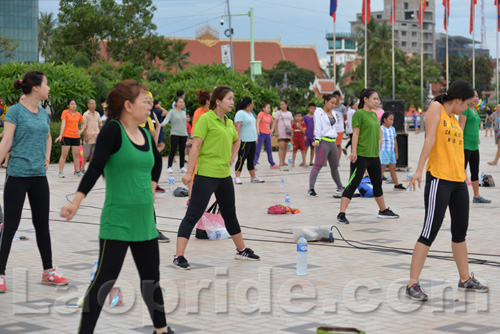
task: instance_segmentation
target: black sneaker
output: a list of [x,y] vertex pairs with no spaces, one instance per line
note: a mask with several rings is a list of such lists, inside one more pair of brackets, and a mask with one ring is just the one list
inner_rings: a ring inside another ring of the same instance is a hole
[[[174,334],[176,333],[172,330],[171,329],[170,327],[167,327],[167,332],[163,332],[162,334]],[[154,331],[153,334],[156,334],[156,331]]]
[[428,300],[428,296],[427,295],[422,288],[419,283],[416,283],[409,287],[406,287],[406,297],[417,301],[424,301]]
[[155,191],[155,192],[160,193],[165,193],[165,190],[158,185],[157,184]]
[[308,196],[313,197],[318,197],[318,196],[314,189],[310,189],[309,191],[308,189]]
[[387,179],[387,177],[383,176],[382,179],[384,181],[388,180]]
[[383,211],[379,211],[378,216],[378,218],[390,219],[394,219],[399,218],[399,215],[395,214],[394,212],[389,209],[391,208],[388,208]]
[[472,291],[484,293],[489,291],[488,287],[483,285],[474,277],[474,273],[471,273],[471,277],[467,281],[463,282],[460,279],[458,285],[458,290],[468,291]]
[[249,248],[246,248],[242,251],[238,251],[237,249],[237,252],[234,257],[234,258],[238,260],[242,260],[259,261],[260,259],[261,258],[257,255],[253,253],[255,252],[253,250]]
[[189,264],[185,257],[181,255],[175,258],[174,257],[173,264],[174,268],[178,269],[189,270],[191,269]]
[[170,241],[170,239],[164,235],[159,231],[158,230],[158,235],[159,233],[157,240],[158,238],[158,242],[163,243],[169,243]]
[[401,183],[399,184],[394,186],[394,191],[405,191],[407,190]]
[[349,220],[346,218],[346,214],[344,213],[339,213],[337,217],[337,222],[340,223],[345,224],[349,224]]

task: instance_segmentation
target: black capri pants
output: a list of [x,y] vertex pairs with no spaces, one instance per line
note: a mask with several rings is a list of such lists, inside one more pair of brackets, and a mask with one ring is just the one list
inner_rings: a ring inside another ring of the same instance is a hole
[[179,147],[179,162],[180,168],[184,168],[186,143],[188,137],[187,136],[183,136],[171,135],[170,138],[171,146],[168,161],[168,168],[172,167],[174,158],[178,147]]
[[425,206],[425,219],[423,229],[418,241],[424,245],[431,246],[438,233],[443,221],[447,207],[449,208],[451,219],[451,224],[452,242],[457,243],[464,242],[467,234],[469,214],[469,201],[468,190],[465,182],[454,182],[436,178],[432,176],[430,172],[427,172],[424,196]]
[[478,181],[479,179],[479,169],[480,155],[479,150],[464,150],[465,162],[465,171],[467,168],[468,163],[470,163],[470,167],[471,181]]
[[249,171],[254,170],[254,162],[256,151],[256,142],[241,142],[240,147],[238,153],[238,157],[237,161],[235,165],[235,171],[240,172],[241,172],[246,159],[247,162],[247,168]]
[[351,173],[349,182],[342,193],[342,197],[346,197],[351,199],[354,193],[360,184],[366,170],[367,170],[373,187],[373,193],[374,197],[379,197],[383,195],[382,184],[382,177],[381,166],[379,157],[372,158],[357,156],[356,162],[354,163],[351,162],[350,167]]
[[201,218],[207,207],[212,194],[214,193],[223,219],[227,230],[230,235],[235,235],[241,232],[240,226],[236,216],[235,199],[234,188],[231,176],[224,178],[215,178],[196,175],[192,185],[192,196],[186,214],[179,227],[178,233],[178,237],[189,239],[192,231],[196,224]]

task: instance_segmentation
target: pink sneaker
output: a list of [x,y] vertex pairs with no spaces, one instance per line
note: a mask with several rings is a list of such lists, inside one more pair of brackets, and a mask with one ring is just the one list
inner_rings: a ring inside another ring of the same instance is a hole
[[43,273],[42,276],[42,284],[64,285],[67,285],[69,282],[69,280],[59,275],[55,270],[56,269],[52,269],[49,273]]
[[6,282],[4,278],[4,276],[0,276],[0,293],[5,293],[7,289],[6,288]]

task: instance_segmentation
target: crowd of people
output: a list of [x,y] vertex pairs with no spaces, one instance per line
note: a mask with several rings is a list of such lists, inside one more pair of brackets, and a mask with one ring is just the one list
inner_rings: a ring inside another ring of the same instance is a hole
[[[188,207],[178,229],[173,267],[188,270],[192,268],[184,255],[193,229],[207,208],[210,198],[214,193],[227,230],[236,248],[234,259],[256,261],[261,259],[245,242],[236,213],[234,185],[244,184],[241,176],[245,162],[252,183],[264,183],[256,174],[263,145],[271,169],[294,168],[297,151],[301,152],[301,167],[311,167],[307,196],[318,197],[315,188],[320,170],[327,164],[340,199],[337,223],[350,224],[345,213],[363,178],[368,176],[373,187],[373,196],[379,208],[377,218],[395,219],[400,217],[386,206],[382,186],[384,170],[388,167],[396,190],[406,190],[397,177],[395,170],[398,153],[393,114],[380,109],[380,94],[369,87],[360,92],[359,101],[343,105],[340,91],[324,95],[322,107],[310,102],[305,116],[300,112],[292,113],[286,100],[280,101],[279,110],[266,102],[261,102],[259,115],[254,114],[254,101],[248,95],[235,100],[234,91],[228,86],[218,86],[212,91],[196,91],[199,106],[190,125],[183,90],[177,92],[170,110],[166,110],[145,85],[132,80],[126,80],[117,84],[98,107],[95,100],[89,100],[83,117],[77,110],[76,100],[71,99],[62,113],[60,135],[53,141],[62,143],[58,177],[64,178],[64,166],[71,147],[75,175],[82,178],[72,201],[61,209],[60,215],[69,221],[74,217],[83,201],[101,175],[105,175],[106,197],[100,221],[98,270],[85,295],[79,333],[93,333],[106,296],[113,286],[121,270],[126,252],[130,247],[141,281],[141,291],[157,334],[173,333],[166,321],[160,279],[158,242],[171,241],[157,230],[154,206],[155,193],[166,192],[159,185],[162,167],[161,151],[166,147],[163,127],[170,123],[170,148],[167,171],[172,174],[177,150],[182,181],[189,189]],[[416,172],[409,181],[409,187],[420,183],[426,166],[424,227],[414,249],[406,296],[414,300],[427,300],[428,296],[419,283],[419,277],[429,250],[441,226],[447,207],[451,213],[452,248],[459,274],[458,289],[487,293],[488,289],[469,273],[466,239],[469,213],[469,202],[465,169],[469,166],[475,203],[491,203],[479,194],[479,117],[476,110],[477,94],[466,81],[457,81],[430,105],[425,119],[426,135]],[[6,292],[5,270],[14,235],[19,225],[26,193],[29,199],[38,247],[43,263],[42,284],[65,285],[70,281],[57,273],[53,266],[49,225],[49,187],[46,176],[52,145],[49,116],[39,103],[48,98],[50,87],[43,72],[30,71],[20,80],[16,80],[14,87],[23,91],[23,98],[7,112],[0,147],[0,162],[11,152],[4,190],[5,221],[0,236],[0,292]],[[350,162],[349,178],[344,186],[338,170],[342,151]],[[498,144],[498,113],[493,111],[486,116]],[[278,145],[278,165],[273,158],[273,136]],[[291,145],[293,153],[292,167],[287,164],[286,156]],[[80,163],[81,134],[83,134],[83,158]],[[497,164],[500,154],[500,144],[497,155],[490,164]],[[349,138],[347,145],[342,147],[344,132]],[[234,121],[228,116],[237,104]],[[230,173],[233,163],[235,170],[234,184]]]

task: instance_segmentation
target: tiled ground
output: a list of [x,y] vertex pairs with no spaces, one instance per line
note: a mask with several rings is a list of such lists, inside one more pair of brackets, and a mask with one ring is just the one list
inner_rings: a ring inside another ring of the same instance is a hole
[[[295,275],[295,246],[291,237],[292,227],[334,224],[340,200],[331,197],[336,193],[328,169],[322,170],[316,188],[319,198],[306,197],[309,169],[298,167],[291,172],[270,170],[263,159],[257,174],[267,183],[250,185],[247,171],[243,173],[243,185],[236,186],[237,210],[247,244],[263,257],[261,262],[242,262],[233,260],[234,246],[230,240],[212,241],[191,239],[186,255],[192,266],[192,271],[177,271],[170,266],[175,247],[175,237],[178,225],[185,212],[185,199],[157,195],[156,206],[159,228],[174,241],[161,246],[161,272],[169,324],[178,333],[313,333],[319,325],[356,327],[370,333],[500,333],[499,268],[482,262],[499,260],[500,192],[499,187],[481,189],[482,195],[494,201],[489,205],[471,204],[468,246],[474,262],[470,266],[480,280],[490,285],[490,294],[463,293],[456,290],[457,274],[454,262],[449,260],[450,242],[449,217],[445,222],[432,250],[447,253],[432,253],[446,259],[429,258],[422,274],[422,282],[431,299],[423,304],[408,301],[401,297],[401,288],[409,277],[410,255],[386,251],[395,247],[410,252],[423,224],[423,190],[412,193],[392,191],[393,185],[384,184],[386,203],[402,217],[397,220],[380,220],[376,218],[377,207],[373,199],[355,198],[346,212],[352,224],[338,226],[343,236],[359,248],[353,248],[338,238],[334,244],[310,244],[308,276]],[[8,292],[0,296],[0,333],[76,333],[80,312],[65,306],[83,294],[88,284],[90,268],[97,256],[98,222],[104,196],[104,183],[100,181],[85,201],[73,222],[65,223],[59,217],[59,210],[76,189],[78,180],[71,172],[71,165],[66,165],[66,179],[57,179],[57,167],[53,164],[48,172],[51,191],[51,229],[55,264],[71,281],[70,286],[57,288],[39,284],[41,268],[29,207],[24,210],[19,234],[29,237],[30,241],[18,241],[14,243],[8,266]],[[128,255],[117,285],[123,289],[126,306],[111,309],[105,306],[95,333],[152,333],[151,321],[140,297],[138,276],[132,258]],[[481,171],[492,174],[500,184],[500,168],[487,165],[496,149],[491,138],[481,137]],[[290,193],[293,207],[300,208],[301,214],[274,216],[266,214],[268,206],[284,202],[285,192]],[[410,133],[410,166],[416,166],[424,135]],[[348,164],[343,156],[340,168],[342,180],[347,182]],[[175,181],[180,182],[181,175],[176,166]],[[280,178],[285,177],[285,189],[280,187]],[[164,171],[161,184],[166,185],[167,175]],[[402,180],[407,172],[398,172]]]

